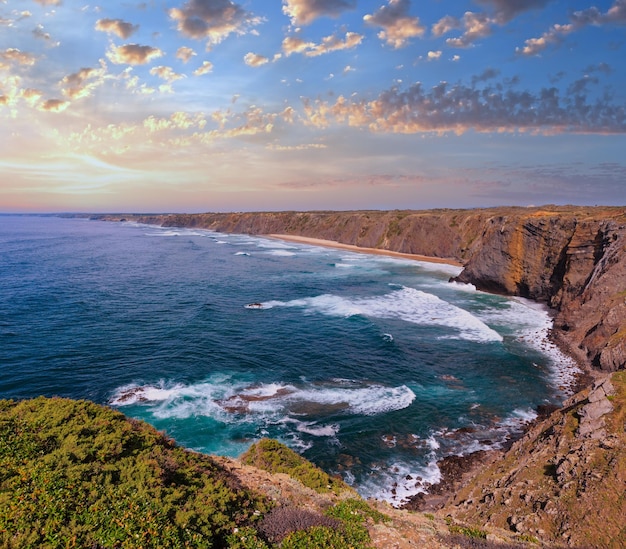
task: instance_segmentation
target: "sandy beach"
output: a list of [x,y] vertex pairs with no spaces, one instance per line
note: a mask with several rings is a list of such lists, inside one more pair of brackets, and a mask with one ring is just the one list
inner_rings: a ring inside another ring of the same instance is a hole
[[419,261],[457,266],[463,266],[460,262],[450,258],[441,258],[416,254],[404,253],[375,248],[369,248],[340,243],[336,241],[292,235],[276,234],[271,234],[262,236],[277,239],[292,242],[339,249],[363,253],[388,256],[409,259]]

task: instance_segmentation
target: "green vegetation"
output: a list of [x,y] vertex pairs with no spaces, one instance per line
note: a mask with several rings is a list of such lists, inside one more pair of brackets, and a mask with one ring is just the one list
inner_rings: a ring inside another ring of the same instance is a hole
[[337,495],[345,491],[353,490],[342,481],[331,477],[323,471],[284,445],[272,439],[263,439],[250,447],[241,457],[243,464],[254,466],[272,473],[285,473],[298,480],[304,485],[322,494],[327,493],[333,493]]
[[478,528],[461,526],[453,524],[449,526],[450,533],[455,534],[460,534],[470,538],[479,539],[487,539],[487,532],[484,530]]
[[[0,547],[11,548],[197,548],[269,549],[279,547],[286,549],[317,547],[365,549],[371,546],[367,525],[388,519],[361,499],[344,499],[317,514],[297,507],[276,508],[265,498],[243,487],[240,481],[209,456],[185,450],[147,424],[127,418],[120,413],[87,401],[40,398],[20,402],[0,400]],[[272,440],[263,440],[249,448],[246,460],[273,472],[286,472],[319,492],[350,497],[356,494],[344,483],[330,477],[282,444]],[[275,540],[266,534],[271,531],[285,532]]]
[[285,538],[281,545],[281,549],[309,549],[313,548],[320,549],[359,549],[369,547],[356,540],[351,539],[338,530],[322,526],[314,526],[308,529],[294,532]]
[[146,424],[125,418],[122,414],[86,401],[39,398],[24,402],[0,401],[0,547],[121,547],[226,547],[228,538],[236,528],[249,525],[270,507],[265,500],[243,489],[209,457],[184,450]]

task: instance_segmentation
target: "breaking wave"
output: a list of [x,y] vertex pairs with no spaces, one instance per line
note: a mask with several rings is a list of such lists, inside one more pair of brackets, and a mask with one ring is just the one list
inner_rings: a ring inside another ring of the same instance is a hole
[[[259,308],[288,307],[297,307],[331,316],[348,317],[358,315],[372,318],[397,319],[420,325],[445,327],[455,330],[458,337],[479,342],[498,342],[503,340],[502,336],[473,314],[432,294],[409,287],[402,288],[381,296],[356,298],[349,298],[328,294],[286,301],[270,301],[261,303]],[[443,334],[440,338],[451,337]]]

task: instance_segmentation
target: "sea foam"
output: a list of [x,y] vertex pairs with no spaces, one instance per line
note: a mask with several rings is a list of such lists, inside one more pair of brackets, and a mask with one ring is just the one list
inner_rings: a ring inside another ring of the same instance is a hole
[[310,311],[332,316],[348,317],[358,315],[371,318],[398,319],[420,325],[437,326],[455,329],[457,337],[479,342],[498,342],[503,340],[501,335],[471,313],[432,294],[409,287],[402,288],[380,296],[357,298],[349,298],[331,294],[326,294],[287,301],[270,301],[262,303],[262,308],[285,307],[297,307]]
[[366,415],[377,415],[408,407],[415,400],[415,393],[405,385],[394,387],[337,380],[337,382],[309,383],[298,386],[292,384],[272,383],[245,385],[240,382],[206,382],[188,385],[178,384],[169,386],[163,382],[159,385],[129,385],[119,388],[108,402],[117,407],[133,405],[151,406],[156,417],[167,417],[186,418],[194,416],[209,416],[222,421],[238,421],[243,416],[262,422],[263,418],[274,421],[289,414],[301,416],[313,415],[320,416],[347,413]]

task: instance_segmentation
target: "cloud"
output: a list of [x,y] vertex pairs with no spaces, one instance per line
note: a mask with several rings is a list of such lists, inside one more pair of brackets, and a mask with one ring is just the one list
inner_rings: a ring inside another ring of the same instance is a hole
[[439,50],[437,51],[429,51],[427,55],[427,60],[432,61],[438,60],[442,57],[442,52],[443,51]]
[[29,105],[33,107],[40,101],[44,94],[39,90],[32,88],[27,88],[22,91],[22,96]]
[[492,68],[488,68],[478,75],[476,75],[471,78],[472,86],[474,86],[480,82],[484,82],[488,80],[493,79],[500,75],[500,71]]
[[452,30],[454,30],[462,28],[462,23],[458,18],[448,15],[446,15],[433,25],[431,31],[434,36],[438,37],[446,34]]
[[537,38],[532,38],[525,40],[524,47],[516,47],[516,53],[520,55],[529,56],[533,56],[537,55],[547,48],[550,44],[556,44],[561,42],[564,36],[574,31],[575,29],[573,25],[564,25],[554,24],[548,31],[544,32],[542,36]]
[[15,22],[28,18],[32,16],[31,12],[27,10],[24,10],[20,12],[13,11],[11,15],[17,18],[14,19],[12,18],[7,18],[0,16],[0,26],[5,26],[12,27]]
[[104,82],[106,71],[106,65],[102,62],[100,68],[81,68],[78,72],[65,76],[61,81],[62,92],[67,97],[72,100],[78,99],[91,96],[94,90]]
[[551,0],[477,0],[481,4],[491,6],[495,13],[495,17],[499,24],[503,24],[508,22],[515,18],[519,14],[532,9],[540,9],[545,7]]
[[368,24],[374,26],[382,27],[382,30],[378,33],[378,37],[389,45],[397,49],[401,48],[407,45],[410,38],[423,35],[425,30],[418,17],[410,16],[409,14],[410,0],[388,0],[388,4],[379,8],[374,14],[368,14],[363,17],[364,21]]
[[306,41],[297,36],[288,36],[284,38],[282,44],[282,48],[285,54],[288,56],[294,53],[303,53],[306,51],[315,47],[315,43]]
[[64,111],[68,107],[70,103],[66,101],[58,99],[49,99],[40,104],[38,108],[42,111],[58,113]]
[[200,67],[195,70],[193,74],[196,76],[199,76],[207,74],[213,71],[213,64],[209,61],[204,61]]
[[33,66],[36,60],[35,56],[29,53],[20,50],[16,48],[9,48],[3,51],[0,51],[0,69],[8,68],[9,64],[16,64],[24,66]]
[[283,0],[283,13],[291,18],[292,24],[297,25],[307,25],[311,23],[316,19],[323,16],[336,17],[346,10],[354,9],[356,5],[356,0]]
[[60,45],[60,41],[53,41],[50,34],[44,31],[44,27],[39,23],[32,32],[33,36],[38,39],[46,41],[48,43],[48,47],[56,47]]
[[49,5],[60,5],[62,4],[62,0],[35,0],[35,2],[39,4],[44,6]]
[[160,65],[162,66],[157,66],[150,69],[150,75],[157,76],[162,79],[169,83],[185,78],[185,75],[177,73],[170,67]]
[[134,44],[127,44],[120,46],[111,46],[106,55],[114,64],[122,64],[139,65],[148,63],[155,59],[163,56],[164,54],[160,49],[151,46]]
[[181,60],[185,63],[187,63],[192,57],[197,55],[193,49],[185,46],[179,47],[176,53],[176,57]]
[[288,56],[294,53],[300,53],[308,57],[314,57],[326,54],[335,51],[347,49],[351,49],[359,45],[363,39],[363,35],[352,32],[347,32],[344,38],[333,35],[323,37],[321,43],[317,44],[305,41],[296,36],[287,37],[283,40],[282,47],[284,53]]
[[299,151],[317,149],[326,149],[329,147],[325,144],[313,143],[308,143],[304,144],[294,145],[290,145],[268,144],[265,148],[276,151]]
[[169,12],[170,17],[176,21],[178,30],[186,36],[196,39],[207,39],[209,44],[218,44],[232,33],[239,34],[245,34],[249,28],[260,23],[261,19],[244,10],[240,5],[228,0],[189,0],[180,8],[172,8]]
[[139,29],[139,25],[134,25],[128,22],[126,22],[120,19],[99,19],[96,23],[95,28],[96,30],[108,33],[112,33],[123,39],[127,39],[135,32]]
[[521,13],[533,9],[539,9],[544,7],[552,0],[477,0],[480,4],[492,6],[492,14],[467,11],[461,19],[448,15],[442,18],[432,26],[432,32],[435,37],[442,36],[454,30],[463,29],[463,33],[460,37],[450,38],[445,41],[449,47],[464,48],[472,46],[475,42],[492,34],[493,25],[505,25]]
[[246,65],[253,67],[257,67],[268,63],[270,58],[250,52],[244,56],[244,61]]
[[612,6],[603,14],[598,8],[594,7],[574,12],[570,16],[570,22],[566,24],[554,24],[545,32],[540,37],[527,39],[522,47],[516,48],[516,53],[520,55],[529,56],[534,56],[539,54],[551,45],[558,45],[563,41],[564,37],[585,27],[591,25],[595,26],[610,25],[626,25],[626,0],[615,0]]
[[143,121],[143,127],[151,133],[154,133],[166,130],[176,130],[203,129],[206,124],[206,120],[202,114],[196,114],[192,115],[182,111],[176,111],[168,119],[158,118],[150,116]]
[[461,21],[464,31],[461,37],[447,39],[446,44],[451,47],[462,48],[470,47],[475,41],[490,35],[492,31],[492,26],[496,21],[483,13],[466,12]]
[[462,134],[471,130],[482,132],[534,132],[546,134],[565,133],[612,134],[626,134],[626,109],[606,94],[596,101],[585,96],[586,86],[594,83],[594,79],[587,79],[583,85],[576,82],[562,95],[557,88],[544,88],[535,93],[517,90],[514,86],[517,82],[512,80],[479,87],[477,83],[494,77],[498,74],[489,70],[475,78],[471,86],[460,84],[453,85],[443,82],[428,90],[418,83],[403,90],[395,87],[385,91],[373,100],[349,100],[341,96],[333,103],[323,100],[303,101],[308,124],[317,127],[327,127],[334,123],[369,129],[374,132],[411,134],[426,132]]

